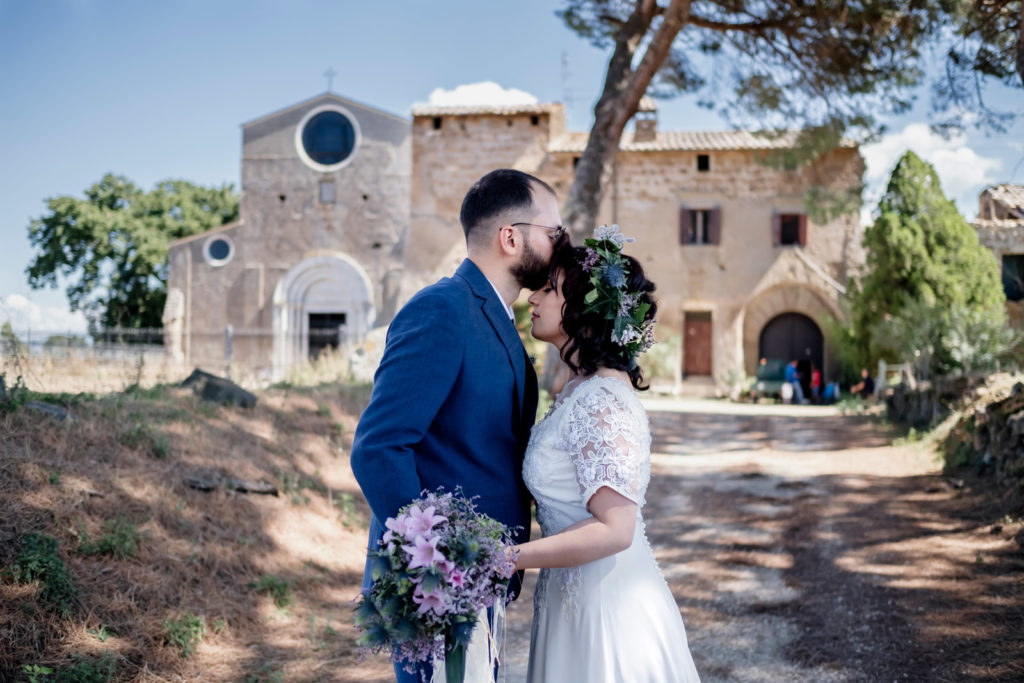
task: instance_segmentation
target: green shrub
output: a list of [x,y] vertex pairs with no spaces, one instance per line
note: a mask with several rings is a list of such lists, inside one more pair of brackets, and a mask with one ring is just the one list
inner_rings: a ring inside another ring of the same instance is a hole
[[160,400],[166,398],[169,394],[170,385],[165,384],[157,384],[149,388],[143,388],[137,384],[133,384],[125,389],[124,393],[129,395],[137,399],[150,400]]
[[279,669],[274,668],[269,664],[263,664],[258,671],[252,672],[246,675],[243,683],[284,683],[284,672]]
[[101,657],[89,657],[78,655],[72,655],[73,664],[60,670],[54,679],[56,683],[105,683],[114,680],[116,672],[116,660],[113,654],[106,651]]
[[98,554],[111,555],[119,559],[134,557],[141,537],[133,522],[120,514],[116,519],[104,521],[102,528],[103,534],[99,540],[94,542],[90,541],[86,532],[82,531],[82,541],[79,547],[79,552],[88,555]]
[[77,595],[77,590],[73,583],[65,565],[58,552],[59,542],[54,538],[40,533],[30,533],[23,536],[19,553],[13,562],[4,572],[4,576],[11,578],[15,583],[24,584],[38,582],[41,587],[40,597],[43,601],[56,608],[61,615],[67,616],[70,612]]
[[28,683],[40,683],[46,679],[49,675],[53,673],[53,669],[37,665],[23,665],[21,668],[22,672],[27,675]]
[[97,638],[100,642],[104,642],[112,636],[117,634],[115,630],[102,624],[98,629],[89,629],[87,632]]
[[178,619],[168,619],[161,622],[166,632],[165,637],[168,644],[178,649],[182,657],[187,659],[194,653],[196,648],[206,634],[206,628],[205,619],[190,612],[186,612]]
[[948,449],[945,458],[946,471],[954,471],[960,468],[970,465],[977,459],[978,455],[974,449],[971,441],[967,440],[962,440],[953,447]]
[[161,460],[164,460],[168,458],[170,454],[170,441],[166,434],[162,433],[152,435],[150,452],[153,456]]
[[250,582],[250,588],[255,588],[258,593],[270,595],[272,596],[276,605],[283,608],[291,604],[293,599],[292,588],[294,582],[269,574],[265,574],[257,581]]
[[155,433],[144,423],[139,422],[132,427],[120,432],[117,437],[118,442],[131,449],[145,451],[159,459],[166,459],[170,453],[170,443],[168,437],[162,433]]
[[21,375],[17,376],[13,385],[8,383],[9,381],[5,373],[0,373],[0,380],[3,381],[6,392],[6,401],[0,402],[0,412],[13,412],[24,406],[31,398],[30,393],[27,388]]

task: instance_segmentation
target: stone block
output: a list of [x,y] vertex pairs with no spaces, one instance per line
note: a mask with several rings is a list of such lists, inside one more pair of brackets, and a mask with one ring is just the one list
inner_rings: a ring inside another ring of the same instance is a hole
[[191,387],[193,392],[204,400],[226,405],[235,405],[245,408],[251,408],[256,405],[257,397],[229,380],[208,373],[197,368],[193,371],[191,375],[182,382],[181,387]]

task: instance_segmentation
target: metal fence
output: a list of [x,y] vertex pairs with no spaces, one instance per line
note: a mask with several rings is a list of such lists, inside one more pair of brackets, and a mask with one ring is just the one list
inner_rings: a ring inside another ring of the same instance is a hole
[[165,331],[161,328],[117,328],[86,332],[12,328],[6,325],[0,335],[0,370],[11,385],[19,378],[30,389],[49,392],[119,391],[135,384],[142,386],[181,381],[195,367],[229,378],[248,386],[260,386],[301,373],[318,370],[328,376],[350,375],[366,355],[364,347],[347,339],[340,329],[311,329],[304,333],[300,357],[290,357],[286,374],[273,366],[274,332],[268,329],[236,329],[229,325],[220,329],[191,331],[180,349],[165,345]]

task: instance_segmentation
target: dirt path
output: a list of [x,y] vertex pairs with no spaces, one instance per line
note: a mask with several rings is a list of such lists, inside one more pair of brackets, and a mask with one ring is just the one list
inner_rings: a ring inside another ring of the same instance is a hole
[[[645,510],[650,541],[684,616],[694,658],[704,681],[904,681],[1024,680],[1024,553],[1013,537],[1022,531],[1021,521],[980,519],[961,492],[941,478],[934,457],[916,445],[894,447],[875,421],[812,407],[731,406],[713,402],[649,402],[654,439],[653,480]],[[523,681],[533,597],[529,590],[510,608],[505,673],[509,681]],[[529,573],[528,589],[537,575]]]

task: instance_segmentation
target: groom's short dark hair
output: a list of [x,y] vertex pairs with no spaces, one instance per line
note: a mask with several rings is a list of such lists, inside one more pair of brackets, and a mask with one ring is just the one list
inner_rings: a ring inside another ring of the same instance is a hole
[[547,183],[527,173],[513,169],[498,169],[488,173],[477,181],[466,194],[461,207],[460,220],[468,243],[472,241],[474,235],[490,219],[504,213],[532,207],[533,201],[531,183],[543,188],[555,195],[554,191]]

